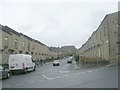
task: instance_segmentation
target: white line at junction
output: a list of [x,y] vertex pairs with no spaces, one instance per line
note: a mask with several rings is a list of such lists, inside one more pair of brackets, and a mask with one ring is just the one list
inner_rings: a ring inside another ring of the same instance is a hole
[[43,77],[48,80],[52,80],[56,78],[52,78],[46,77],[44,74]]

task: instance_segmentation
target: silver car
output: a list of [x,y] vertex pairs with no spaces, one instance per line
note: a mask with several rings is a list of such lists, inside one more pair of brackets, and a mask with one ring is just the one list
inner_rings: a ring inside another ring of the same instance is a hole
[[11,77],[10,76],[10,71],[9,70],[4,68],[4,67],[0,65],[0,79],[7,78]]
[[60,64],[59,65],[59,60],[54,60],[53,62],[53,66],[59,66]]
[[68,63],[72,63],[72,59],[68,59],[67,62]]

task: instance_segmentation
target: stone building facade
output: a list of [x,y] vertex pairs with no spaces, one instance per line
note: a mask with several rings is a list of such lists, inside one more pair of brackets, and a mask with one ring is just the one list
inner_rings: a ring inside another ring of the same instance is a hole
[[37,40],[33,39],[32,38],[28,36],[18,32],[14,30],[7,26],[0,25],[0,64],[8,64],[8,59],[10,54],[28,54],[32,55],[34,60],[37,61],[42,60],[40,59],[45,60],[49,58],[50,59],[51,57],[56,58],[58,57],[58,54],[55,52],[50,50],[49,47]]
[[105,16],[105,17],[99,26],[96,31],[95,30],[89,39],[88,39],[86,43],[82,45],[82,46],[79,50],[79,54],[81,58],[79,59],[86,61],[86,62],[93,61],[101,61],[99,60],[108,61],[110,63],[117,63],[119,59],[120,55],[120,26],[119,26],[120,24],[118,20],[120,16],[119,17],[119,12],[114,12],[116,13],[109,14]]

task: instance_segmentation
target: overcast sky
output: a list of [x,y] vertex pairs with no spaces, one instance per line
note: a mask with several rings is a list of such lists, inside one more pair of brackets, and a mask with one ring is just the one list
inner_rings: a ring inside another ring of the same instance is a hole
[[107,14],[112,13],[118,11],[118,0],[82,0],[84,1],[80,0],[1,0],[0,3],[0,24],[9,26],[10,27],[19,32],[21,32],[31,37],[40,41],[48,46],[52,46],[59,47],[67,45],[73,45],[77,47],[78,48],[80,48],[82,44],[84,44],[91,35],[97,28],[98,27],[105,16]]

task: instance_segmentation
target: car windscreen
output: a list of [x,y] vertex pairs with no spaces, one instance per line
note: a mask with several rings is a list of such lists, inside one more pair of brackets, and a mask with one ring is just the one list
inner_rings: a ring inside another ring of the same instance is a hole
[[60,62],[57,60],[53,61],[56,62]]

